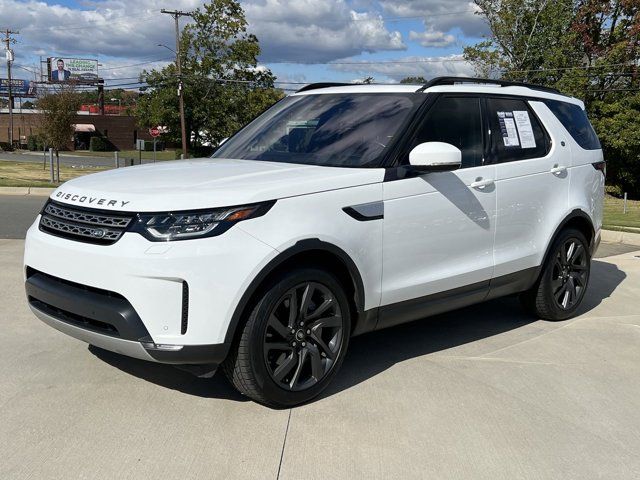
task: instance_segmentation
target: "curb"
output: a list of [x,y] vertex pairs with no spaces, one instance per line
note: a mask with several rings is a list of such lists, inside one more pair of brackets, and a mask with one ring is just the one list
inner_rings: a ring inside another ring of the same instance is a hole
[[640,233],[633,233],[617,231],[607,230],[602,229],[601,232],[601,240],[610,243],[621,243],[640,247]]
[[35,187],[0,187],[0,195],[19,195],[48,196],[55,191],[55,188]]

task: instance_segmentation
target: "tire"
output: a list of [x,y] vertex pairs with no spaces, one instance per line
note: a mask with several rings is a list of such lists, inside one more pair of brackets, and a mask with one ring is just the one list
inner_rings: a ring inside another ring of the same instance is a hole
[[557,236],[552,245],[539,278],[532,288],[521,295],[521,302],[526,309],[539,318],[552,321],[560,321],[572,317],[580,305],[587,289],[589,280],[591,260],[588,243],[584,235],[580,231],[573,229],[565,229]]
[[246,319],[237,343],[223,364],[223,371],[229,380],[239,392],[262,404],[277,408],[292,407],[306,402],[317,396],[326,388],[341,366],[348,347],[351,323],[349,304],[343,287],[338,279],[330,273],[315,267],[307,267],[286,272],[280,275],[258,295],[258,300]]

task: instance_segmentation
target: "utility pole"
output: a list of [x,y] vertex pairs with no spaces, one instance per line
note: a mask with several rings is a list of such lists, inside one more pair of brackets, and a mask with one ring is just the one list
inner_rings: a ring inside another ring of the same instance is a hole
[[9,141],[10,149],[13,149],[13,104],[12,87],[11,66],[13,62],[13,52],[10,47],[11,43],[15,43],[15,39],[10,36],[19,34],[19,32],[6,29],[5,32],[5,37],[3,40],[5,44],[7,66],[8,88],[9,116]]
[[183,95],[183,85],[181,68],[180,49],[180,39],[179,18],[182,16],[192,16],[192,13],[174,10],[173,11],[162,9],[160,13],[169,14],[174,18],[175,25],[176,47],[176,64],[178,79],[178,86],[179,108],[181,127],[182,148],[183,152],[183,158],[188,158],[188,154],[186,132]]

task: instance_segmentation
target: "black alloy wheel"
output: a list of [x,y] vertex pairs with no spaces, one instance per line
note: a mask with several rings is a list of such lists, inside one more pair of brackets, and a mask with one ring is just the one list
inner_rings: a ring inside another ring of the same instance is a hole
[[304,390],[322,380],[331,370],[340,351],[343,330],[341,309],[335,297],[327,287],[315,282],[305,282],[292,288],[282,296],[270,313],[264,337],[264,359],[270,376],[280,387],[294,391]]
[[351,311],[344,284],[330,272],[314,266],[308,266],[280,273],[277,277],[271,278],[258,295],[256,302],[247,316],[239,338],[222,366],[223,370],[236,389],[245,395],[263,404],[278,408],[295,406],[307,402],[321,393],[329,384],[338,371],[347,351],[351,329]]
[[538,318],[555,321],[570,318],[576,311],[584,298],[589,282],[591,259],[588,242],[583,233],[576,229],[568,228],[560,232],[552,244],[538,279],[534,285],[520,297],[525,308]]
[[581,299],[586,289],[588,280],[587,253],[583,245],[576,238],[570,238],[562,244],[556,253],[552,276],[551,284],[554,298],[558,307],[564,310],[569,310],[577,304]]

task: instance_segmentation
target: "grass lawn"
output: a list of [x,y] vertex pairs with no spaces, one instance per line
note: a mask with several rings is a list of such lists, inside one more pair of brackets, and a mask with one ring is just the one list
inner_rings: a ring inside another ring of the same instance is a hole
[[[41,163],[35,163],[0,161],[0,186],[21,187],[29,186],[36,187],[56,187],[59,185],[50,183],[50,171],[48,167],[44,170]],[[104,167],[92,167],[76,168],[60,165],[60,176],[61,182],[80,176],[101,171],[107,169]]]
[[[613,227],[631,227],[640,229],[640,201],[627,200],[627,213],[623,214],[623,200],[609,195],[605,196],[604,214],[603,227],[609,229],[615,229]],[[629,229],[630,232],[635,230]]]
[[[114,158],[114,152],[102,152],[80,151],[67,152],[72,155],[96,157],[103,157]],[[156,160],[176,160],[176,153],[174,150],[156,151]],[[127,158],[132,158],[139,159],[139,152],[136,150],[124,150],[118,152],[120,159]],[[142,159],[153,159],[153,151],[142,151]]]

